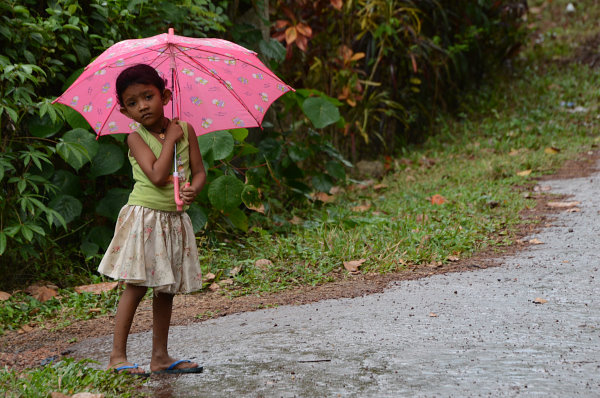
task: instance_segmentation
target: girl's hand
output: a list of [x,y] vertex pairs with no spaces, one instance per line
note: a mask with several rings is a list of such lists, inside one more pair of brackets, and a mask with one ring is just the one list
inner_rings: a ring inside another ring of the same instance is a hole
[[180,189],[180,197],[184,203],[184,205],[190,205],[194,200],[197,195],[197,193],[193,187],[188,183],[186,183],[184,187]]
[[179,126],[179,121],[176,117],[169,122],[165,133],[166,139],[166,140],[170,140],[170,141],[175,143],[179,141],[184,135],[183,131],[180,125]]

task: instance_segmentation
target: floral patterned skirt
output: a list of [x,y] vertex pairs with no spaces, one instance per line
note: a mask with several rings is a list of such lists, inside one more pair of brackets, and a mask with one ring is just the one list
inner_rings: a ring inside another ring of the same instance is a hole
[[201,289],[202,279],[194,233],[190,218],[185,212],[171,212],[155,210],[140,206],[125,205],[120,211],[113,238],[99,266],[99,273],[135,285],[153,287],[155,293],[187,293]]

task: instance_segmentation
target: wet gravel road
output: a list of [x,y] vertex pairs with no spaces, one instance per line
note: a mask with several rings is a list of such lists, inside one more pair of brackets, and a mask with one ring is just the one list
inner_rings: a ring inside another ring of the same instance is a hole
[[[600,175],[585,178],[546,182],[554,192],[575,195],[570,200],[580,201],[580,212],[561,212],[550,227],[533,237],[543,243],[531,246],[515,256],[503,259],[500,267],[436,276],[414,281],[396,282],[383,293],[352,299],[329,300],[302,306],[288,306],[229,316],[185,327],[173,327],[169,346],[174,356],[192,358],[204,365],[204,374],[164,378],[152,377],[149,383],[156,396],[169,397],[477,397],[481,396],[600,397],[600,256],[597,249],[600,239]],[[91,357],[106,365],[110,337],[83,341],[75,348],[75,357]],[[151,339],[150,332],[130,336],[130,358],[148,367]],[[535,298],[542,298],[545,303],[535,304]]]

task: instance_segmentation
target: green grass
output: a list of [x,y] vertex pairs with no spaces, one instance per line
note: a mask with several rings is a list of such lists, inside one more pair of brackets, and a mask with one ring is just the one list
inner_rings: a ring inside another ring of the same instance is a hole
[[58,392],[69,395],[84,392],[103,394],[107,397],[137,397],[144,396],[142,389],[143,379],[125,374],[119,374],[110,371],[94,369],[88,366],[92,361],[87,360],[77,361],[66,359],[55,364],[51,364],[24,372],[11,371],[7,369],[0,371],[0,390],[4,393],[3,397],[47,397],[53,392]]

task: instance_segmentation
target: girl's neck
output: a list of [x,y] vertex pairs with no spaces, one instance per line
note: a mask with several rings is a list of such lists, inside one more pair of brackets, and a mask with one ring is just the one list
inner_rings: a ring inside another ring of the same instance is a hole
[[161,120],[159,122],[155,123],[152,125],[144,125],[145,128],[150,132],[156,135],[158,135],[163,141],[165,138],[165,133],[170,121],[169,120],[169,119],[163,116]]

